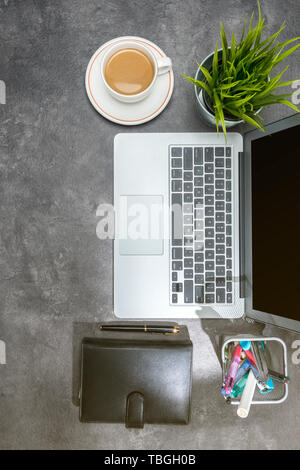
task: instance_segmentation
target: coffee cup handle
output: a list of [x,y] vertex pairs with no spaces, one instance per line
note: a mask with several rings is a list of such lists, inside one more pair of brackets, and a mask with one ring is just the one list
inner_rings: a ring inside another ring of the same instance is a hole
[[168,57],[161,57],[157,58],[157,74],[160,75],[164,74],[170,71],[172,67],[172,62],[170,58]]

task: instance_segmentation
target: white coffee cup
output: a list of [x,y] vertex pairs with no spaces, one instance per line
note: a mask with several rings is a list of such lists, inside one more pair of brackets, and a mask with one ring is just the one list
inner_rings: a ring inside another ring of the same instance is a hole
[[[127,103],[133,103],[138,102],[150,95],[158,76],[170,71],[172,67],[171,59],[165,56],[163,57],[156,57],[153,53],[150,48],[143,44],[136,41],[129,41],[119,41],[110,46],[104,55],[101,64],[101,76],[107,90],[113,97],[122,102]],[[106,65],[111,56],[120,50],[129,48],[138,50],[146,54],[153,64],[154,69],[154,73],[152,81],[148,87],[140,93],[129,95],[121,94],[110,87],[105,78],[105,71]]]

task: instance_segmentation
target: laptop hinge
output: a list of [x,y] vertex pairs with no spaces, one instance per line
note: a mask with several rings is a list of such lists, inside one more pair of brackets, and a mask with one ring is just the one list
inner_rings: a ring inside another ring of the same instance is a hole
[[239,245],[240,271],[240,298],[245,298],[245,165],[244,152],[239,152],[239,239],[240,247]]

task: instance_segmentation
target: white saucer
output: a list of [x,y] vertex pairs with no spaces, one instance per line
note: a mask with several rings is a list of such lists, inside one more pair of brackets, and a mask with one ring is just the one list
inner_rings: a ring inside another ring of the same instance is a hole
[[86,89],[89,99],[96,110],[107,119],[116,123],[129,126],[141,124],[151,120],[160,114],[167,105],[171,97],[174,86],[174,76],[173,71],[158,76],[151,94],[143,100],[137,103],[124,103],[120,102],[111,96],[107,91],[101,77],[100,70],[101,60],[106,49],[110,45],[118,41],[133,40],[147,45],[152,48],[152,52],[158,56],[165,56],[164,52],[157,46],[148,40],[139,37],[130,36],[124,37],[116,38],[104,44],[94,53],[87,67],[85,81]]

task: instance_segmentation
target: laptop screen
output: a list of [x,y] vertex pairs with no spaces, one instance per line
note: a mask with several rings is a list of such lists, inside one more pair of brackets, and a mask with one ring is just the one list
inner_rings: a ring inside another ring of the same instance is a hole
[[251,153],[252,161],[252,229],[253,309],[271,314],[296,320],[300,320],[300,191],[300,127],[299,125],[252,141]]

